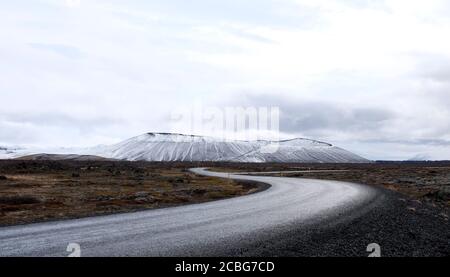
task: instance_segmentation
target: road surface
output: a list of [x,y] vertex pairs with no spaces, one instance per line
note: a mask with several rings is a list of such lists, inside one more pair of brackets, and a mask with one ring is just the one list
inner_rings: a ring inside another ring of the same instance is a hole
[[66,256],[70,254],[66,251],[69,243],[79,244],[81,248],[81,256],[212,256],[240,252],[239,248],[245,245],[257,245],[258,239],[271,234],[284,231],[294,225],[307,227],[326,220],[350,214],[376,197],[379,192],[369,187],[356,184],[332,181],[262,176],[251,176],[211,172],[200,168],[191,170],[198,174],[228,178],[257,181],[272,185],[268,189],[258,193],[235,198],[177,207],[72,220],[0,228],[0,256]]

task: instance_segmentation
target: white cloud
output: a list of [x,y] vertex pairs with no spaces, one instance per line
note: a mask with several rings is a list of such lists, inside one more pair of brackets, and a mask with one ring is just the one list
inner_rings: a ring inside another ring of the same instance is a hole
[[[13,118],[12,114],[26,113],[35,118],[58,116],[67,119],[67,126],[39,120],[21,122],[34,136],[21,135],[23,142],[37,144],[51,143],[84,145],[122,139],[147,131],[170,131],[164,119],[174,106],[189,106],[200,98],[205,105],[221,105],[231,99],[241,99],[244,94],[269,95],[289,99],[293,103],[333,103],[337,108],[344,107],[353,115],[358,108],[370,111],[382,109],[396,114],[371,132],[348,128],[338,131],[328,125],[313,132],[289,130],[291,135],[298,134],[347,145],[358,143],[359,153],[364,154],[364,146],[369,156],[381,153],[384,145],[374,143],[375,138],[386,141],[433,139],[450,140],[449,76],[450,46],[450,4],[443,0],[420,1],[318,0],[295,0],[223,1],[198,0],[188,1],[87,1],[33,0],[22,6],[15,1],[6,3],[0,12],[0,24],[10,27],[0,29],[0,35],[5,38],[0,46],[0,91],[3,104],[0,109],[1,143],[17,144],[14,139],[21,121]],[[417,152],[434,151],[433,145],[424,145]],[[97,118],[115,123],[104,127]],[[394,157],[406,156],[405,151],[399,151]],[[62,4],[68,7],[80,9],[61,9]],[[88,121],[92,128],[82,128]]]
[[65,4],[69,7],[72,8],[79,7],[81,4],[81,0],[65,0]]

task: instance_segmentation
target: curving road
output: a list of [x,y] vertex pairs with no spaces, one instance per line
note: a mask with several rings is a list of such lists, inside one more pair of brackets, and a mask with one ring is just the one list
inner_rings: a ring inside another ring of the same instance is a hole
[[272,185],[267,190],[246,196],[206,203],[154,210],[81,219],[0,228],[0,256],[68,256],[66,249],[69,243],[78,243],[81,247],[81,256],[200,256],[221,255],[225,253],[239,253],[239,248],[245,245],[257,245],[260,237],[284,231],[294,224],[307,228],[312,224],[351,213],[375,198],[378,192],[370,187],[349,183],[331,181],[261,176],[256,176],[211,172],[201,168],[191,170],[198,174],[236,179],[251,180],[266,183]]

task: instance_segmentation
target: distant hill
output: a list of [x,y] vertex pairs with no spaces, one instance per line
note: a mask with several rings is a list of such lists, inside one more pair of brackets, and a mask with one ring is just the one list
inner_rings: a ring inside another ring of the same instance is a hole
[[87,148],[22,149],[13,150],[9,149],[0,150],[0,158],[18,158],[24,160],[105,160],[109,159],[133,161],[150,161],[167,162],[178,161],[182,162],[197,161],[257,163],[273,162],[286,163],[367,163],[371,161],[329,143],[303,138],[277,141],[261,140],[254,141],[234,140],[223,140],[211,137],[166,133],[147,133],[113,145],[102,146]]
[[141,160],[150,161],[218,161],[241,162],[253,162],[257,163],[272,162],[345,163],[365,163],[370,161],[343,149],[324,142],[300,138],[289,140],[275,141],[257,140],[259,141],[221,140],[210,137],[165,133],[148,133],[143,135],[132,138],[112,146],[106,146],[96,149],[91,149],[90,154],[117,159],[133,161]]
[[58,161],[63,160],[82,161],[100,161],[115,160],[98,156],[90,155],[65,154],[34,154],[32,155],[23,156],[15,159],[18,160],[43,160]]

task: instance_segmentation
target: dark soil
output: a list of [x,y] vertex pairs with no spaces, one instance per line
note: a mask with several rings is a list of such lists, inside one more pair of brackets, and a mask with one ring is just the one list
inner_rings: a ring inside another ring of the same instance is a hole
[[382,257],[450,257],[450,225],[447,218],[440,215],[441,209],[421,204],[415,200],[403,198],[401,194],[385,190],[381,197],[368,206],[363,207],[356,213],[349,216],[344,216],[316,224],[311,229],[304,226],[296,225],[291,226],[284,231],[273,235],[269,234],[256,244],[250,244],[243,247],[240,253],[230,253],[224,252],[225,255],[236,256],[271,256],[308,257],[312,256],[333,257],[366,257],[372,253],[367,251],[368,244],[375,243],[379,245]]

